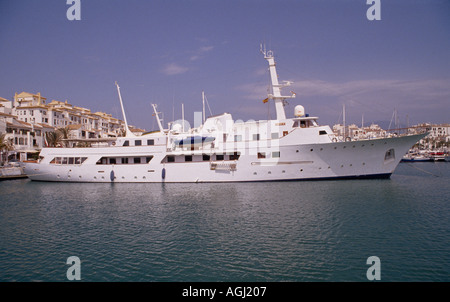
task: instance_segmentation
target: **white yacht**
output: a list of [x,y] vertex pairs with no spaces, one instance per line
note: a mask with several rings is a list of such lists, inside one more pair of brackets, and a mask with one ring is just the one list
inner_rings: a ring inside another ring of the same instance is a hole
[[[402,158],[414,144],[427,134],[410,135],[398,137],[351,141],[341,141],[333,133],[329,126],[318,125],[317,118],[306,114],[303,106],[297,105],[292,113],[293,117],[287,117],[284,109],[286,100],[295,98],[295,93],[286,96],[281,94],[281,89],[292,84],[287,81],[279,83],[273,52],[260,49],[268,63],[271,82],[271,91],[265,101],[275,102],[276,119],[244,122],[234,121],[230,113],[225,113],[205,118],[204,109],[200,126],[193,128],[185,127],[185,123],[172,123],[168,129],[164,128],[154,104],[153,108],[160,130],[140,136],[136,136],[129,131],[124,111],[124,119],[127,132],[126,136],[105,140],[104,146],[81,148],[42,148],[38,162],[23,162],[25,172],[31,180],[46,181],[81,182],[234,182],[329,179],[342,178],[387,178],[392,174]],[[123,110],[123,105],[119,87],[116,82],[120,102]]]

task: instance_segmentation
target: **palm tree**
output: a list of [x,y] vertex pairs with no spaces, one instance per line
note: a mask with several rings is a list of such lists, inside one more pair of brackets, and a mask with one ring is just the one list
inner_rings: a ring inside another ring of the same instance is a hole
[[0,162],[2,163],[6,161],[7,161],[7,151],[9,151],[14,150],[14,146],[11,138],[7,139],[6,138],[6,133],[2,134],[0,134]]
[[67,140],[70,136],[70,131],[68,127],[63,127],[65,128],[57,128],[59,129],[55,130],[61,134],[61,141],[60,143],[65,147],[67,147],[68,143]]
[[56,147],[61,146],[62,142],[62,134],[58,131],[54,131],[50,132],[46,132],[45,134],[47,143],[49,147]]

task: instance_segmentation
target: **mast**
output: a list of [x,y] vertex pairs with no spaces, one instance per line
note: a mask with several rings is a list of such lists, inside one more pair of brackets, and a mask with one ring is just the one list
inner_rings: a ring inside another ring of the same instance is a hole
[[203,114],[203,125],[205,122],[205,95],[203,90],[202,93],[202,98]]
[[161,121],[159,117],[159,112],[157,112],[156,107],[157,109],[157,105],[155,104],[151,104],[153,108],[154,112],[154,114],[156,117],[158,125],[159,128],[161,133],[164,133],[164,131]]
[[184,111],[184,103],[182,103],[182,130],[184,134],[185,131],[185,126]]
[[120,90],[120,88],[117,82],[115,82],[115,84],[117,88],[119,99],[121,107],[124,120],[125,124],[126,136],[129,137],[133,137],[135,136],[130,130],[128,126],[127,120],[126,117],[125,112],[121,95]]
[[345,116],[346,118],[345,107],[345,102],[343,105],[343,137],[345,142],[346,136],[346,121]]
[[276,65],[272,51],[266,51],[265,46],[261,45],[261,52],[264,56],[264,59],[268,60],[269,66],[269,71],[271,80],[272,94],[268,94],[268,98],[274,100],[276,112],[276,116],[277,120],[285,120],[286,116],[284,108],[285,99],[295,98],[295,93],[292,93],[291,96],[281,96],[281,88],[288,86],[293,82],[285,81],[281,84],[278,81],[278,77],[276,69]]

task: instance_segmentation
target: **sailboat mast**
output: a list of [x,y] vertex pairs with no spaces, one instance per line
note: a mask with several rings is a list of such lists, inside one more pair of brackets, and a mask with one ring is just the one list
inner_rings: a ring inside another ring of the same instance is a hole
[[202,93],[202,98],[203,114],[203,125],[205,122],[205,95],[203,90]]

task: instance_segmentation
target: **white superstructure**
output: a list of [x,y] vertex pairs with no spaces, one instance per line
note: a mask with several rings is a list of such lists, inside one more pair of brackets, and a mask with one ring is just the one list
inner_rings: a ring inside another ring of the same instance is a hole
[[[127,128],[127,136],[104,141],[105,147],[75,148],[43,148],[38,162],[23,162],[26,175],[33,180],[83,182],[234,182],[346,178],[389,177],[393,172],[405,153],[425,134],[388,138],[340,142],[329,127],[317,124],[317,118],[306,115],[303,106],[296,105],[293,118],[287,118],[284,108],[285,99],[296,97],[294,93],[284,97],[280,90],[291,82],[279,83],[273,53],[262,49],[263,57],[268,61],[271,81],[271,91],[266,99],[274,101],[277,119],[245,122],[235,122],[229,113],[213,116],[206,119],[203,110],[202,123],[199,127],[193,128],[185,127],[184,118],[182,123],[173,123],[169,129],[164,129],[156,109],[156,105],[152,105],[158,122],[159,131],[141,136],[134,136]],[[123,109],[119,86],[117,85],[121,105]]]

